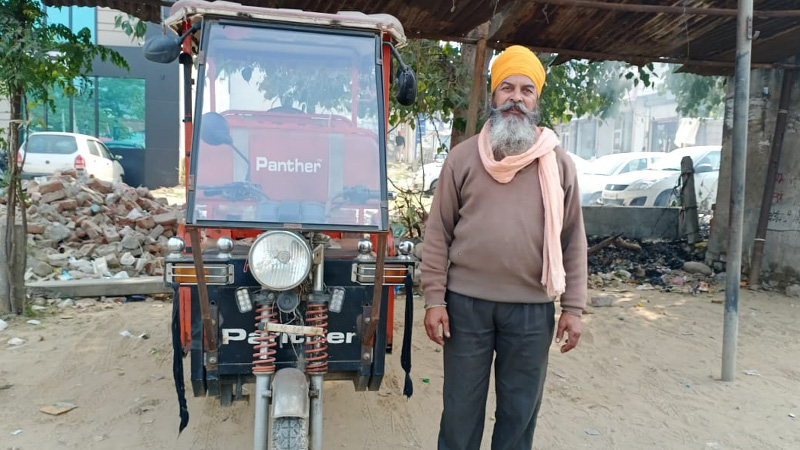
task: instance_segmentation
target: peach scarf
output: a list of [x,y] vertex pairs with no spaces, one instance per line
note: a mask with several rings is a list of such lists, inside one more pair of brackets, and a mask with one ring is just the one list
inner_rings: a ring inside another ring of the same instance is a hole
[[542,283],[547,289],[548,296],[555,297],[565,293],[565,275],[560,237],[563,225],[564,205],[564,193],[560,180],[555,151],[560,142],[554,132],[550,128],[539,127],[540,134],[533,146],[522,154],[504,157],[501,161],[497,161],[494,157],[489,138],[489,120],[480,131],[478,142],[479,153],[486,171],[499,183],[509,183],[518,171],[539,159],[538,169],[545,214]]

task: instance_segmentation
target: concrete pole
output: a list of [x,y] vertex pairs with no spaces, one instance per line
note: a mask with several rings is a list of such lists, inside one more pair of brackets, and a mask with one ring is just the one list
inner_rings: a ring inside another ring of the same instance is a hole
[[738,6],[736,44],[734,116],[731,167],[731,184],[729,238],[726,262],[727,277],[724,316],[722,367],[722,381],[734,381],[735,375],[738,328],[738,309],[741,272],[746,162],[751,62],[752,34],[753,0],[739,0]]

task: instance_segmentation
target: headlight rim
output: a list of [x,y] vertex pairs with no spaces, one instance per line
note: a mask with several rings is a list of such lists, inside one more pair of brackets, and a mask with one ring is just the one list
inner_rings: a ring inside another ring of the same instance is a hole
[[[302,284],[308,277],[313,267],[313,252],[308,242],[300,234],[287,230],[270,230],[259,235],[253,243],[248,252],[248,264],[250,265],[253,278],[264,288],[278,292],[291,290]],[[268,238],[277,235],[285,235],[301,242],[309,262],[306,267],[302,275],[297,282],[290,286],[286,287],[279,287],[271,286],[264,282],[257,274],[252,265],[253,257],[253,251],[257,248],[259,243]]]

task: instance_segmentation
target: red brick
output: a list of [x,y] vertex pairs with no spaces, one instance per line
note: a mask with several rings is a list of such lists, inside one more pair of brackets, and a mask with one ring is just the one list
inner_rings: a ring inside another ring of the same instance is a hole
[[29,234],[33,234],[40,235],[44,233],[44,228],[42,225],[36,224],[31,224],[29,223],[27,227],[27,231]]
[[177,224],[178,220],[176,212],[166,212],[168,213],[159,214],[152,217],[155,223],[166,227],[168,225],[173,225]]
[[64,189],[60,190],[43,195],[40,201],[43,203],[51,203],[66,198],[66,193]]
[[96,191],[101,193],[106,194],[113,192],[113,187],[111,183],[107,182],[95,178],[91,178],[87,184],[87,186]]
[[58,191],[64,189],[64,185],[61,181],[57,180],[53,180],[39,186],[38,192],[44,195],[50,193]]
[[54,205],[60,213],[67,210],[72,210],[76,209],[78,205],[76,199],[68,199],[60,201],[54,203]]
[[147,217],[138,218],[140,219],[136,220],[136,225],[141,228],[146,230],[150,230],[156,226],[156,224],[153,218],[149,216],[145,216]]

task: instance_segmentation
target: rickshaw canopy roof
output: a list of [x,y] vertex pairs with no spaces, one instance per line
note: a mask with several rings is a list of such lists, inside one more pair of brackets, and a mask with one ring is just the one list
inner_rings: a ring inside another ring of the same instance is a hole
[[305,11],[294,9],[282,9],[248,6],[237,3],[224,1],[220,2],[213,2],[202,0],[179,0],[171,6],[168,17],[163,22],[180,34],[182,24],[187,20],[194,22],[205,16],[225,17],[238,19],[245,18],[255,20],[272,21],[277,22],[335,27],[375,30],[389,33],[400,46],[406,44],[406,38],[401,23],[394,17],[388,14],[369,14],[353,11],[341,11],[334,13],[325,13]]
[[[477,36],[476,27],[491,19],[487,40],[488,47],[500,49],[512,44],[521,44],[541,52],[559,53],[559,63],[572,58],[596,60],[619,60],[639,64],[662,61],[683,64],[683,71],[706,74],[733,74],[736,43],[736,0],[550,0],[544,1],[514,0],[240,0],[241,4],[249,6],[275,6],[328,14],[340,11],[359,11],[365,14],[390,14],[400,22],[409,40],[419,38],[466,42],[476,42]],[[800,8],[796,0],[754,0],[753,30],[754,34],[752,62],[755,68],[783,62],[800,52]],[[117,9],[155,23],[162,23],[162,8],[175,5],[167,0],[42,0],[48,5],[104,6]],[[215,8],[243,7],[237,3],[216,2]],[[352,14],[347,20],[356,20]]]

